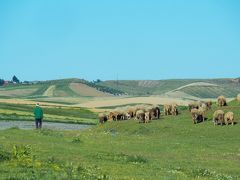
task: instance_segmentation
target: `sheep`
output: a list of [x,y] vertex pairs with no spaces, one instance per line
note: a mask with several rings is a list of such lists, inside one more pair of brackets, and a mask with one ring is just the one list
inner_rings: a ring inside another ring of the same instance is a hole
[[210,110],[212,105],[212,101],[206,101],[208,102],[202,101],[199,103],[199,107],[202,107],[206,110]]
[[207,109],[210,110],[212,106],[212,101],[208,101],[207,103],[206,101]]
[[192,119],[194,124],[195,124],[199,121],[204,121],[205,119],[204,114],[205,112],[202,108],[198,109],[195,108],[191,110]]
[[154,115],[154,116],[156,119],[160,119],[161,112],[159,106],[157,105],[153,105],[152,108]]
[[109,113],[109,121],[116,121],[117,119],[117,113],[113,111],[112,111],[110,112]]
[[198,102],[192,102],[188,104],[189,109],[190,113],[192,109],[199,109],[200,105],[200,103]]
[[156,119],[160,119],[160,108],[157,106],[148,106],[150,107],[146,107],[144,111],[147,112],[149,112],[149,116],[150,120]]
[[234,124],[234,113],[232,112],[227,112],[224,117],[225,123],[227,126],[229,123],[230,122],[233,126]]
[[128,107],[127,110],[128,115],[129,114],[131,118],[134,118],[136,115],[136,111],[137,111],[136,107]]
[[213,119],[214,125],[217,125],[219,122],[222,126],[223,125],[224,119],[224,111],[220,110],[216,110],[218,111],[215,111],[213,115]]
[[171,106],[167,104],[165,104],[164,107],[164,115],[171,115]]
[[131,116],[127,111],[124,116],[125,118],[123,119],[127,120],[130,120],[131,118]]
[[150,114],[150,112],[145,112],[144,123],[149,123],[151,119]]
[[177,104],[172,104],[171,107],[171,114],[175,116],[179,115],[178,114]]
[[135,116],[136,120],[139,120],[139,123],[142,122],[146,121],[145,120],[145,112],[142,110],[138,110],[136,113],[136,118]]
[[119,109],[116,109],[112,111],[109,113],[109,121],[126,120],[125,119],[125,112],[123,110]]
[[220,96],[217,98],[218,104],[220,107],[225,106],[227,106],[226,99],[224,96]]
[[98,115],[100,125],[101,124],[105,123],[108,119],[108,115],[104,113],[99,113]]
[[205,112],[208,110],[207,104],[205,102],[201,104],[199,108],[200,109]]

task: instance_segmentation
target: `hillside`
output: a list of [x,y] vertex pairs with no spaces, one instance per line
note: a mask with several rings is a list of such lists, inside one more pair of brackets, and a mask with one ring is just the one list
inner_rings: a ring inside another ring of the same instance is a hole
[[[143,96],[159,96],[167,98],[176,98],[189,100],[203,98],[215,98],[220,95],[223,95],[229,98],[236,97],[240,92],[240,83],[239,79],[197,79],[153,80],[130,80],[108,81],[91,82],[81,79],[60,79],[62,80],[43,81],[33,84],[26,85],[22,84],[5,86],[0,86],[0,98],[3,99],[15,98],[26,99],[32,99],[32,100],[70,104],[77,104],[97,98],[104,101],[104,98],[115,98]],[[125,95],[120,97],[119,95]]]
[[[104,91],[106,92],[101,91],[101,87],[94,85],[94,84],[84,80],[78,79],[63,79],[61,80],[43,81],[35,84],[31,84],[25,85],[21,84],[17,84],[6,86],[4,86],[0,87],[0,97],[3,98],[40,98],[49,97],[47,98],[56,97],[105,97],[112,96],[112,94],[108,93],[112,90],[110,88],[106,90]],[[113,93],[115,92],[113,89]]]
[[[137,96],[156,95],[165,95],[174,97],[176,96],[182,98],[186,98],[190,97],[197,98],[215,98],[220,95],[223,95],[230,98],[235,97],[240,91],[240,84],[238,79],[183,79],[179,80],[174,80],[142,80],[130,81],[126,80],[112,81],[108,81],[100,82],[101,85],[121,90],[129,95]],[[183,94],[185,96],[178,96]]]
[[[227,180],[240,178],[239,164],[240,162],[240,154],[239,143],[240,139],[239,132],[240,128],[239,123],[240,115],[239,111],[240,103],[236,101],[231,101],[228,106],[221,108],[224,112],[233,111],[235,115],[235,125],[214,126],[212,120],[212,115],[215,110],[220,108],[214,105],[206,114],[207,121],[193,125],[190,113],[187,109],[180,109],[180,116],[163,116],[158,120],[154,120],[149,123],[139,123],[135,120],[131,120],[108,122],[104,124],[99,124],[89,129],[84,130],[66,131],[58,131],[49,129],[35,130],[23,130],[16,127],[4,130],[0,130],[0,179],[99,179],[105,180],[110,179],[149,179],[153,180],[164,179],[172,179],[189,180],[196,179],[203,180],[210,179]],[[48,113],[62,113],[73,117],[77,117],[77,111],[73,109],[65,109],[65,111],[59,112],[49,108]],[[9,108],[20,111],[26,110],[30,107],[23,107],[2,106],[7,109]],[[85,111],[85,116],[91,117],[93,115],[89,111]]]

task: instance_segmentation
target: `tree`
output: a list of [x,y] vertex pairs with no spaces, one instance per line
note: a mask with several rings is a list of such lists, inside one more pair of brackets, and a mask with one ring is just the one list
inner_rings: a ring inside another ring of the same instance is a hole
[[2,79],[0,79],[0,86],[4,85],[4,80]]
[[18,78],[14,75],[12,79],[13,82],[18,83],[20,82]]

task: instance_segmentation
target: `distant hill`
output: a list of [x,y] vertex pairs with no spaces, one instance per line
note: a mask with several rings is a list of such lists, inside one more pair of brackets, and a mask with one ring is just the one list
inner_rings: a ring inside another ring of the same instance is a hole
[[62,80],[58,80],[44,81],[33,84],[13,84],[6,86],[1,86],[0,89],[0,97],[3,98],[30,98],[51,97],[105,97],[112,96],[115,94],[119,93],[119,91],[107,87],[103,87],[87,81],[79,79],[60,79]]
[[136,96],[157,95],[175,96],[179,97],[180,96],[186,97],[209,98],[215,98],[219,96],[219,95],[223,95],[227,97],[235,97],[239,94],[240,90],[240,82],[239,78],[235,79],[192,79],[158,80],[139,80],[133,81],[127,80],[109,81],[99,82],[100,85],[109,87],[120,90],[130,95]]
[[234,79],[186,79],[164,80],[133,80],[103,81],[91,82],[81,79],[64,79],[47,81],[43,81],[32,84],[13,84],[6,86],[0,86],[0,98],[36,98],[69,97],[76,98],[83,97],[107,97],[123,95],[132,96],[148,96],[161,95],[161,96],[191,99],[204,98],[215,98],[220,95],[223,95],[230,98],[235,97],[240,93],[240,78]]

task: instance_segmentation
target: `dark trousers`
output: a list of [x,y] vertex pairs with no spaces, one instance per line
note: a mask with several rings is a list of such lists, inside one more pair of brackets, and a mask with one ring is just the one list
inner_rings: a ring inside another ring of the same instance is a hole
[[42,126],[42,119],[35,119],[35,121],[36,129],[40,128],[41,130]]

